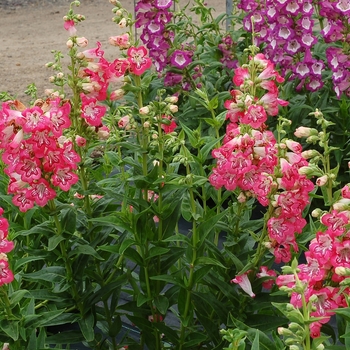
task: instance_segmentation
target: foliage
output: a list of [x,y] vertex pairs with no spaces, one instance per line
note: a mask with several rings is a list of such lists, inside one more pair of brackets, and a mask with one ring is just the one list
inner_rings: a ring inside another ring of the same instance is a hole
[[[120,50],[114,61],[107,61],[100,43],[88,50],[88,39],[77,35],[78,24],[86,18],[74,12],[80,1],[73,1],[64,20],[64,29],[68,32],[67,51],[69,67],[62,66],[63,53],[54,51],[54,60],[46,65],[55,71],[50,80],[55,86],[40,100],[35,85],[30,85],[26,92],[32,100],[28,107],[3,92],[0,119],[2,165],[0,205],[5,209],[1,216],[0,273],[1,294],[0,341],[11,350],[61,348],[82,342],[91,349],[314,349],[346,349],[349,342],[348,288],[350,275],[348,238],[350,189],[347,184],[348,130],[346,88],[328,70],[319,74],[319,64],[329,43],[325,39],[316,44],[308,30],[304,33],[313,43],[310,49],[318,60],[308,62],[306,53],[288,54],[290,61],[273,61],[272,42],[261,40],[264,27],[258,20],[263,4],[241,0],[230,18],[222,13],[215,19],[212,10],[200,0],[177,11],[171,11],[172,1],[139,1],[135,19],[115,0],[111,0],[115,22],[124,33],[108,40]],[[304,5],[304,15],[292,16],[292,9],[277,1],[290,31],[316,16]],[[132,36],[135,27],[140,29],[144,47]],[[225,20],[236,30],[223,31]],[[266,26],[276,19],[267,12]],[[277,35],[272,24],[269,39]],[[336,317],[337,329],[328,325]],[[281,39],[276,50],[288,44]],[[305,77],[305,68],[315,70]],[[317,15],[325,9],[319,3]]]

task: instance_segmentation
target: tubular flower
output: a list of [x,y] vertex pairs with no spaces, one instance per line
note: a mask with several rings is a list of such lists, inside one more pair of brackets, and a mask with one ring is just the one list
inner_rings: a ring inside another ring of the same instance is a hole
[[[0,133],[1,137],[0,148],[2,152],[2,159],[6,166],[4,171],[10,178],[8,189],[8,193],[13,195],[13,202],[20,210],[24,212],[30,209],[36,204],[44,207],[48,202],[56,197],[56,191],[54,187],[58,186],[65,191],[69,190],[71,185],[77,181],[77,175],[74,173],[80,158],[72,148],[71,142],[61,143],[59,141],[64,129],[70,126],[69,116],[71,108],[68,102],[56,99],[43,101],[38,100],[35,106],[31,108],[21,107],[21,111],[17,111],[18,101],[13,101],[3,104],[0,110]],[[62,168],[67,168],[72,174],[72,179],[64,186],[56,180]]]
[[[316,237],[312,239],[309,246],[309,250],[305,252],[306,263],[298,265],[297,270],[298,278],[306,287],[304,294],[307,302],[312,301],[312,311],[311,316],[320,317],[319,321],[310,324],[311,336],[315,338],[319,337],[322,325],[328,322],[336,309],[339,308],[347,307],[345,295],[348,295],[350,291],[348,284],[341,283],[349,277],[350,267],[350,233],[348,229],[350,222],[350,210],[338,210],[334,209],[323,215],[320,219],[325,228],[316,232]],[[284,275],[277,278],[276,282],[279,287],[286,285],[284,281],[290,277],[291,282],[288,286],[292,289],[295,285],[295,279],[294,275]],[[298,292],[293,292],[291,302],[295,307],[301,307],[301,296]],[[341,190],[346,196],[348,184]]]

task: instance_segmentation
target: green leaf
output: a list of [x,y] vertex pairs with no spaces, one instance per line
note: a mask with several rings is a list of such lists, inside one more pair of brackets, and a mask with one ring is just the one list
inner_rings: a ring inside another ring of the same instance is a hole
[[60,242],[65,240],[66,239],[62,236],[55,235],[55,236],[50,237],[48,241],[48,251],[51,251],[55,249]]
[[259,343],[259,332],[256,332],[254,340],[252,344],[252,346],[251,350],[260,350]]
[[14,265],[14,271],[17,271],[19,268],[20,267],[34,261],[42,260],[46,258],[45,256],[29,256],[27,257],[21,258],[17,260],[15,260]]
[[194,272],[193,277],[194,284],[199,283],[201,281],[202,277],[206,275],[212,267],[212,265],[205,265],[201,267]]
[[78,323],[86,341],[88,342],[92,342],[93,341],[95,337],[94,330],[94,321],[95,323],[94,317],[92,313],[88,313],[90,314],[84,316],[83,318],[78,321]]
[[104,260],[96,251],[92,246],[85,244],[87,245],[79,245],[75,247],[74,248],[68,255],[68,257],[72,257],[76,255],[88,255],[92,256],[98,260]]
[[198,145],[198,140],[194,135],[193,131],[190,129],[184,124],[180,122],[180,127],[181,125],[182,130],[184,130],[189,140],[192,147],[196,148]]
[[137,307],[139,307],[143,305],[145,303],[151,300],[149,299],[151,298],[149,298],[145,295],[141,293],[139,293],[137,297]]
[[188,192],[185,192],[183,196],[183,200],[181,204],[181,213],[183,217],[186,221],[190,222],[192,218],[192,211],[191,207],[190,198]]
[[17,341],[19,337],[19,322],[17,321],[10,321],[6,319],[2,319],[0,323],[0,327],[4,333],[8,335],[13,341]]
[[131,239],[125,239],[121,244],[119,251],[119,254],[123,254],[127,248],[132,247],[130,246],[135,245],[135,240]]
[[149,259],[153,258],[157,256],[163,255],[170,251],[170,249],[169,248],[159,247],[152,247],[149,251],[147,259]]
[[183,287],[185,287],[185,286],[182,280],[179,278],[175,276],[171,275],[160,275],[156,276],[151,276],[150,279],[153,280],[157,280],[162,281],[176,285]]
[[73,208],[69,208],[62,211],[61,219],[62,229],[65,231],[63,232],[68,232],[72,234],[76,231],[76,213]]
[[225,269],[225,266],[223,265],[218,261],[214,259],[207,257],[204,256],[197,258],[194,264],[195,266],[200,265],[211,265],[218,266],[224,269]]
[[186,338],[184,346],[186,348],[198,347],[199,345],[207,340],[207,335],[204,333],[195,332],[191,332]]
[[277,349],[276,345],[273,340],[272,340],[264,333],[257,329],[251,328],[246,325],[242,322],[236,319],[231,315],[230,316],[230,320],[235,326],[241,330],[247,331],[248,335],[248,339],[253,343],[256,336],[256,333],[259,333],[259,342],[260,346],[259,349],[262,350],[279,350],[281,349]]
[[69,331],[65,332],[62,332],[52,336],[47,337],[46,342],[46,344],[72,344],[79,343],[85,340],[85,339],[81,332],[79,331]]
[[41,280],[51,282],[58,282],[66,278],[66,271],[64,267],[53,266],[49,266],[35,272],[29,273],[23,275],[23,278],[32,280],[36,281],[37,280]]
[[154,299],[154,303],[156,307],[161,314],[165,315],[169,307],[169,302],[168,298],[163,295],[159,295]]
[[13,305],[13,306],[19,303],[22,299],[24,296],[29,294],[29,291],[27,290],[18,290],[13,293],[12,293],[10,297],[9,297],[11,305]]

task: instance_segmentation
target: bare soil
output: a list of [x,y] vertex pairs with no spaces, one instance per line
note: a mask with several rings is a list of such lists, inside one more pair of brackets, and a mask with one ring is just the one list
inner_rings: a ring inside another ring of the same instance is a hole
[[[46,68],[45,64],[53,60],[52,50],[62,51],[63,55],[67,53],[66,42],[69,36],[63,27],[63,17],[68,12],[71,1],[65,0],[0,0],[0,86],[0,92],[5,91],[23,102],[28,102],[30,98],[23,93],[29,84],[35,83],[38,89],[38,96],[43,96],[45,88],[53,88],[48,78],[54,73],[50,68]],[[108,44],[108,38],[122,33],[121,29],[112,21],[112,6],[108,0],[80,0],[81,4],[79,8],[74,8],[75,12],[85,16],[86,20],[77,26],[77,35],[85,37],[89,40],[89,48],[95,47],[97,41],[101,42],[106,58],[111,59],[117,57],[118,53],[117,49]],[[216,13],[225,13],[225,4],[224,0],[209,5],[215,7]],[[133,14],[134,4],[132,0],[121,1],[124,7]]]

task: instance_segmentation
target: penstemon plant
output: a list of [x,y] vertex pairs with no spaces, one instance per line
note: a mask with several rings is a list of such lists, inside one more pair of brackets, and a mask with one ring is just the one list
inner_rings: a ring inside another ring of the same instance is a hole
[[[89,349],[303,349],[346,349],[349,345],[349,321],[348,300],[350,275],[348,237],[350,193],[342,160],[347,158],[347,65],[347,2],[253,1],[235,2],[232,27],[244,26],[239,30],[223,31],[224,21],[231,21],[224,13],[214,18],[212,8],[198,0],[182,9],[170,0],[138,1],[135,18],[116,0],[110,0],[115,22],[122,33],[108,39],[116,49],[115,59],[109,62],[99,41],[90,49],[88,40],[79,33],[79,24],[85,17],[74,12],[81,2],[72,1],[63,26],[68,34],[67,44],[68,67],[63,66],[64,53],[54,51],[54,60],[46,65],[55,72],[49,79],[54,85],[41,100],[34,84],[26,92],[32,99],[28,106],[3,92],[0,112],[1,154],[1,206],[0,283],[1,297],[0,340],[5,350],[68,348],[82,342]],[[320,34],[312,32],[315,21],[320,24]],[[323,72],[326,57],[330,70]],[[321,54],[323,44],[327,46],[326,55]],[[338,27],[342,34],[331,35]],[[324,43],[315,43],[322,35]]]

